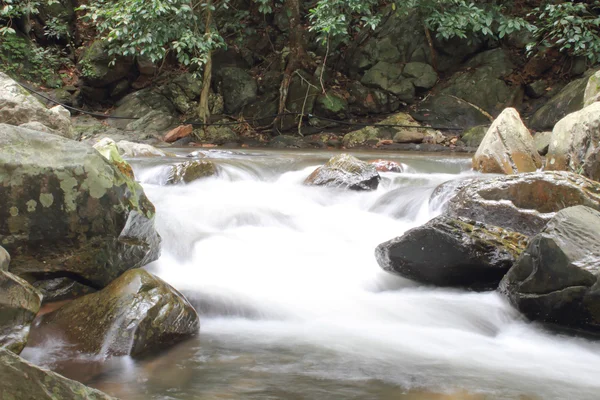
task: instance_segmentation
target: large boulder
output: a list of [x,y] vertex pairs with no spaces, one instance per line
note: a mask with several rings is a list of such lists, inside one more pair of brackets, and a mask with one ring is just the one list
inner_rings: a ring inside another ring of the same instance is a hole
[[374,165],[367,163],[347,154],[341,154],[330,159],[325,165],[318,168],[304,181],[304,184],[312,186],[323,186],[348,189],[361,191],[366,190],[375,190],[378,186],[380,179],[381,179]]
[[197,313],[184,296],[160,279],[141,269],[134,269],[126,272],[101,291],[78,298],[58,309],[41,317],[31,335],[31,343],[37,343],[44,340],[47,330],[59,335],[76,349],[84,353],[104,355],[128,355],[137,356],[155,350],[159,350],[197,334],[199,330],[199,319]]
[[127,95],[116,103],[116,108],[111,116],[117,118],[109,120],[109,124],[115,128],[132,131],[161,131],[167,129],[174,121],[174,115],[176,115],[176,109],[172,102],[165,96],[150,89],[144,89]]
[[473,168],[478,171],[485,173],[495,173],[514,174],[526,172],[533,172],[542,167],[542,160],[535,147],[533,138],[521,120],[517,111],[512,108],[507,108],[496,119],[487,132],[472,160]]
[[430,95],[423,101],[418,104],[411,112],[411,116],[418,121],[442,129],[442,127],[466,129],[476,126],[490,124],[490,118],[489,114],[485,114],[481,109],[453,95],[443,94]]
[[19,354],[26,345],[29,334],[30,326],[34,319],[40,308],[42,295],[24,280],[4,270],[0,270],[0,346]]
[[415,88],[411,80],[406,78],[402,73],[402,66],[398,64],[393,64],[385,61],[381,61],[367,71],[361,80],[361,83],[367,86],[381,89],[391,93],[403,101],[413,101],[415,94]]
[[19,125],[31,122],[38,122],[68,138],[74,138],[74,132],[71,124],[69,111],[62,106],[58,106],[48,109],[33,95],[4,73],[0,72],[0,123],[4,123],[12,125]]
[[376,144],[381,140],[391,140],[396,143],[421,143],[427,135],[429,130],[424,128],[407,113],[397,113],[390,116],[373,126],[369,126],[346,134],[343,139],[343,144],[346,148],[350,148]]
[[56,136],[0,124],[0,233],[0,242],[12,255],[10,272],[35,280],[49,277],[68,276],[96,287],[103,287],[128,269],[142,266],[158,258],[160,239],[154,227],[154,207],[145,195],[141,186],[122,173],[90,146]]
[[600,212],[584,206],[576,206],[559,211],[542,232],[534,237],[525,251],[502,281],[500,287],[501,291],[517,309],[531,319],[571,327],[587,329],[600,333]]
[[484,125],[480,125],[471,128],[465,131],[461,136],[460,140],[465,143],[466,146],[471,147],[478,148],[481,143],[489,130],[489,126]]
[[463,287],[474,289],[484,289],[495,288],[526,246],[527,237],[495,226],[489,226],[462,218],[455,218],[440,216],[421,226],[408,231],[402,236],[380,244],[375,252],[378,263],[384,270],[422,283],[440,286]]
[[600,103],[596,102],[583,109],[568,115],[557,123],[553,130],[547,155],[546,170],[565,170],[582,174],[596,181],[600,181]]
[[[499,178],[470,180],[462,182],[457,193],[449,201],[446,205],[447,212],[452,216],[459,216],[501,227],[528,235],[534,235],[540,232],[557,211],[572,206],[583,205],[600,210],[600,184],[579,175],[567,172],[535,172],[523,174],[504,176]],[[443,192],[443,187],[439,187],[432,196],[439,192]]]
[[104,138],[97,142],[93,147],[105,158],[110,162],[121,172],[130,178],[134,179],[134,174],[132,168],[127,161],[122,158],[116,145],[115,141],[109,138]]
[[226,67],[217,72],[218,79],[221,83],[222,92],[224,101],[225,111],[231,114],[237,113],[245,106],[253,101],[257,95],[257,84],[253,77],[244,69],[236,67]]
[[127,76],[131,70],[134,64],[133,58],[127,57],[118,57],[112,66],[113,57],[108,52],[107,44],[99,40],[97,40],[87,47],[78,61],[77,66],[86,85],[97,88],[101,88],[119,81]]
[[172,166],[169,176],[168,181],[169,184],[185,183],[190,183],[199,179],[216,175],[217,171],[216,165],[212,161],[198,160],[192,160]]
[[588,79],[584,93],[583,104],[584,107],[587,107],[595,102],[600,101],[600,71],[597,71]]
[[0,398],[7,400],[60,400],[64,399],[75,400],[115,400],[115,399],[97,390],[88,387],[78,382],[66,378],[49,370],[35,366],[12,352],[0,348],[0,377],[2,377],[2,384],[0,388]]
[[120,155],[126,157],[162,157],[167,156],[167,153],[150,145],[141,143],[137,143],[124,140],[121,140],[115,144]]

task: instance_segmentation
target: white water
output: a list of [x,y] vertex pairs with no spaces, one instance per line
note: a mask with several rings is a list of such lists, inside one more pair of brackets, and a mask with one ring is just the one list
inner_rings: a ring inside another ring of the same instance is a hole
[[[144,395],[127,392],[133,398],[188,399],[197,398],[267,398],[296,399],[395,398],[407,390],[480,393],[487,398],[598,399],[600,395],[600,344],[584,340],[550,334],[528,323],[495,292],[479,293],[425,287],[381,271],[373,254],[375,246],[435,217],[440,212],[439,205],[429,205],[429,196],[439,183],[469,175],[467,159],[397,156],[408,168],[404,174],[385,173],[379,189],[368,194],[302,186],[302,180],[330,154],[282,153],[218,154],[221,176],[182,186],[161,186],[166,171],[161,165],[135,164],[135,169],[157,211],[157,227],[163,239],[162,257],[148,268],[186,294],[201,313],[201,334],[197,346],[178,353],[168,368],[191,371],[186,383],[161,382],[157,374],[144,375]],[[141,379],[138,371],[107,380],[127,384],[127,379]],[[209,367],[226,378],[211,378],[206,371]],[[381,394],[379,385],[392,390],[390,398]],[[97,386],[104,390],[111,390],[98,379]],[[216,393],[207,389],[211,384],[219,388]]]

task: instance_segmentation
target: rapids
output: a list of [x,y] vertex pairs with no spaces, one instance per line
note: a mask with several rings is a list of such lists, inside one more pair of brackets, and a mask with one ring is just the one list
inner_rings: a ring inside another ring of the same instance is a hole
[[[201,319],[200,336],[163,353],[141,360],[118,358],[105,360],[74,353],[51,337],[42,347],[25,349],[24,357],[123,399],[565,399],[596,399],[600,397],[600,343],[546,332],[538,326],[528,323],[495,292],[480,293],[425,287],[380,270],[373,253],[377,245],[437,216],[450,192],[430,203],[430,197],[437,184],[473,175],[468,158],[436,155],[355,153],[363,159],[387,158],[404,163],[405,173],[383,173],[379,189],[368,193],[302,186],[303,179],[333,154],[324,152],[226,151],[202,151],[219,166],[219,176],[184,185],[165,186],[169,163],[182,162],[185,158],[131,160],[135,173],[157,210],[157,228],[163,239],[161,259],[146,267],[184,293],[199,311]],[[178,156],[185,157],[189,151],[181,151]]]

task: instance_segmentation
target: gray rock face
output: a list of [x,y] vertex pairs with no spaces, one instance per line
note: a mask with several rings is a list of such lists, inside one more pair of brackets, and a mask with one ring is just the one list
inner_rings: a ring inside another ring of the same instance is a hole
[[1,246],[0,247],[0,270],[5,271],[7,271],[10,263],[10,256],[8,252]]
[[0,389],[0,398],[8,400],[60,400],[64,399],[75,400],[117,400],[108,395],[45,369],[36,366],[13,353],[4,349],[0,349],[0,375],[2,379],[2,385]]
[[59,333],[79,351],[90,354],[113,355],[140,355],[150,351],[163,349],[177,342],[198,334],[199,328],[199,319],[195,310],[180,293],[163,281],[142,269],[134,269],[126,272],[101,291],[81,297],[42,317],[39,324],[31,334],[31,342],[35,343],[44,339],[46,329]]
[[473,168],[478,171],[486,173],[495,173],[514,174],[526,172],[533,172],[542,167],[542,160],[535,147],[533,138],[521,120],[517,110],[508,107],[501,113],[488,130],[472,160]]
[[129,94],[115,104],[117,107],[111,116],[130,119],[113,119],[109,120],[109,124],[115,128],[127,130],[142,130],[160,131],[168,128],[173,122],[173,117],[176,113],[173,103],[164,96],[149,89],[142,89],[142,90]]
[[342,154],[331,158],[324,166],[316,169],[304,182],[305,185],[316,186],[324,186],[348,189],[353,190],[375,190],[381,179],[374,165],[367,163],[347,154]]
[[600,181],[600,103],[596,102],[583,109],[568,115],[557,123],[553,130],[548,151],[546,167],[547,170],[565,170],[582,174],[596,181]]
[[198,160],[191,160],[173,166],[168,181],[169,184],[186,183],[190,183],[199,179],[216,175],[217,173],[216,165],[212,161]]
[[434,219],[422,226],[412,229],[401,236],[379,245],[375,252],[378,263],[386,271],[420,282],[439,286],[464,287],[475,289],[484,289],[495,288],[525,247],[527,240],[526,236],[496,227],[474,222],[466,219],[442,216]]
[[589,77],[584,93],[583,106],[586,107],[600,100],[600,71],[598,71]]
[[447,212],[452,216],[459,216],[497,226],[527,235],[534,235],[540,232],[557,211],[572,206],[583,205],[600,210],[600,183],[595,182],[576,174],[565,172],[535,172],[489,179],[468,181],[447,204]]
[[415,110],[411,111],[412,117],[418,121],[432,126],[436,126],[467,129],[476,126],[490,124],[490,118],[476,108],[466,102],[452,95],[437,94],[429,96],[428,98],[417,105]]
[[241,68],[235,67],[224,67],[217,73],[221,81],[225,110],[228,113],[237,113],[246,105],[256,99],[257,93],[257,84],[253,77],[249,75],[247,71]]
[[438,75],[435,71],[431,65],[419,62],[410,62],[405,65],[402,72],[404,76],[410,79],[415,87],[421,89],[429,89],[433,88],[436,83],[438,79]]
[[42,295],[24,280],[4,270],[0,270],[0,346],[19,354],[26,345],[31,324],[40,308]]
[[544,131],[546,132],[537,132],[533,138],[535,147],[539,154],[543,156],[548,153],[549,147],[551,142],[552,132]]
[[8,125],[0,125],[0,216],[0,242],[12,256],[10,271],[18,275],[41,279],[66,275],[96,287],[104,286],[128,269],[142,266],[158,258],[160,239],[154,227],[154,206],[147,198],[141,186],[122,173],[90,146],[53,135],[28,130]]
[[599,289],[600,265],[600,212],[583,206],[578,206],[561,210],[548,224],[544,230],[533,238],[525,251],[513,267],[501,282],[500,289],[513,305],[530,319],[571,327],[587,329],[596,332],[600,332],[600,293]]
[[411,80],[406,78],[402,73],[402,69],[401,65],[389,63],[384,61],[381,61],[367,71],[361,80],[361,83],[367,86],[378,88],[391,93],[403,101],[412,101],[415,95],[415,88]]
[[378,125],[401,125],[399,126],[369,126],[346,134],[343,139],[343,143],[346,148],[351,148],[376,144],[381,140],[391,140],[397,143],[421,143],[424,139],[431,131],[424,128],[408,114],[404,113],[396,113],[378,123]]
[[12,125],[19,125],[32,122],[38,122],[68,138],[73,138],[74,134],[70,119],[70,113],[61,106],[58,106],[48,109],[36,98],[4,73],[0,72],[0,123],[4,123]]
[[490,127],[485,125],[481,125],[472,128],[468,130],[461,136],[461,140],[468,146],[478,148],[486,134]]

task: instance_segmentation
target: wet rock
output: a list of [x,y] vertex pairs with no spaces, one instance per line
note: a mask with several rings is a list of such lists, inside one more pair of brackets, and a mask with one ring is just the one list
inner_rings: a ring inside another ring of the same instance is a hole
[[550,144],[552,135],[552,132],[549,132],[537,132],[533,138],[534,140],[534,145],[539,154],[543,156],[547,154],[549,149]]
[[510,108],[506,108],[493,123],[487,132],[472,160],[474,170],[486,173],[495,173],[514,174],[535,171],[542,166],[542,160],[535,147],[532,136],[521,120],[517,110]]
[[500,284],[500,290],[518,310],[531,319],[569,327],[586,329],[596,332],[600,332],[600,296],[598,283],[600,275],[600,212],[584,206],[565,208],[558,212],[541,233],[532,238],[528,247]]
[[60,277],[58,278],[54,278],[32,282],[32,286],[43,295],[43,303],[53,302],[72,299],[96,292],[97,290],[67,277]]
[[418,121],[436,127],[445,127],[467,129],[475,126],[489,124],[491,119],[478,109],[467,102],[451,95],[436,94],[430,96],[416,106],[415,110],[411,111],[411,116]]
[[553,130],[547,156],[546,170],[565,170],[582,174],[593,180],[600,181],[600,103],[596,102],[581,110],[568,115],[557,123]]
[[469,129],[461,136],[461,140],[468,146],[478,148],[486,134],[490,127],[486,125],[481,125]]
[[154,207],[147,198],[141,186],[122,173],[90,146],[53,135],[0,124],[0,205],[0,243],[10,252],[12,259],[10,271],[20,276],[31,276],[40,280],[50,274],[54,277],[67,275],[97,287],[103,287],[126,270],[144,265],[158,258],[160,239],[154,227]]
[[167,153],[150,145],[141,143],[136,143],[124,140],[122,140],[118,142],[117,141],[116,145],[120,155],[127,157],[162,157],[167,156]]
[[305,185],[316,186],[324,186],[348,189],[353,190],[375,190],[379,184],[380,178],[374,165],[362,161],[348,154],[342,154],[331,158],[324,166],[316,169],[304,182]]
[[396,162],[390,160],[378,159],[377,160],[369,161],[370,164],[374,165],[377,171],[382,172],[396,172],[400,173],[404,171],[402,165]]
[[0,270],[0,347],[6,348],[14,353],[19,354],[26,345],[29,334],[30,326],[40,308],[42,295],[24,280],[4,270]]
[[119,81],[128,75],[133,65],[133,59],[126,57],[118,57],[113,65],[110,65],[113,58],[108,52],[107,46],[101,41],[97,40],[87,47],[81,56],[77,64],[78,68],[81,72],[81,76],[87,85],[100,88]]
[[221,83],[224,102],[226,112],[232,114],[239,112],[244,106],[252,102],[257,97],[257,84],[253,77],[244,69],[236,67],[224,67],[218,73],[218,78]]
[[463,287],[474,289],[488,289],[497,287],[502,278],[525,248],[527,240],[526,236],[497,227],[475,222],[467,219],[442,216],[434,219],[422,226],[410,230],[401,236],[379,245],[375,252],[378,263],[384,270],[422,283],[440,286]]
[[583,106],[586,107],[600,100],[600,71],[597,71],[588,79],[584,93]]
[[[228,143],[236,142],[239,140],[239,136],[232,130],[226,126],[220,126],[216,125],[203,128],[196,129],[192,132],[196,139],[202,143],[210,144],[221,145]],[[227,123],[230,121],[221,121]]]
[[302,141],[305,144],[312,147],[318,148],[335,147],[339,147],[341,144],[341,137],[335,134],[331,133],[319,133],[321,134],[316,134],[305,136]]
[[185,183],[189,183],[199,179],[216,175],[217,173],[216,165],[212,161],[196,160],[192,160],[177,164],[172,167],[168,181],[169,184]]
[[1,246],[0,247],[0,271],[7,271],[10,261],[10,256],[8,252]]
[[189,125],[182,125],[170,131],[165,135],[164,140],[164,141],[168,143],[172,143],[182,138],[188,137],[192,132],[193,130],[193,126],[188,124]]
[[38,367],[11,352],[0,348],[0,374],[3,383],[0,389],[0,398],[8,400],[60,400],[64,399],[75,400],[117,400],[99,391],[91,388],[80,383],[66,378],[49,370]]
[[488,179],[468,181],[447,204],[447,213],[452,216],[459,216],[529,235],[534,235],[540,232],[558,210],[578,205],[583,205],[600,210],[600,183],[592,181],[579,175],[567,172],[534,172]]
[[0,123],[4,123],[12,125],[19,125],[31,122],[38,122],[53,130],[66,138],[74,138],[74,133],[70,119],[70,113],[63,106],[58,106],[48,109],[36,98],[7,75],[0,71]]
[[162,349],[197,334],[199,329],[199,319],[197,313],[184,296],[166,283],[142,269],[134,269],[126,272],[101,291],[77,299],[50,313],[43,316],[32,335],[32,343],[43,339],[46,329],[59,333],[70,344],[79,351],[92,354],[109,355],[127,355],[138,356],[148,352]]
[[129,178],[134,179],[134,174],[132,168],[127,161],[122,158],[116,145],[115,141],[109,138],[103,138],[97,143],[93,147],[105,158],[115,166],[118,170]]

